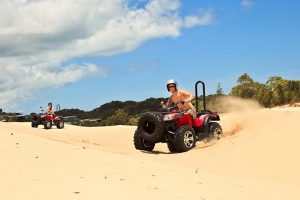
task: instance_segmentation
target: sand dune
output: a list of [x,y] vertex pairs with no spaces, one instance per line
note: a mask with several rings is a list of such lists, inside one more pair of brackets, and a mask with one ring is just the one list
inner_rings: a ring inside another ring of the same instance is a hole
[[170,154],[165,144],[157,144],[153,152],[145,152],[136,150],[133,145],[133,136],[136,126],[121,126],[88,128],[66,125],[64,129],[56,129],[46,130],[41,126],[36,129],[30,127],[30,123],[8,123],[0,122],[0,157],[1,161],[0,170],[0,199],[7,199],[297,199],[300,199],[300,163],[299,148],[300,133],[298,125],[300,121],[300,107],[292,107],[265,109],[258,107],[243,110],[243,106],[226,114],[222,114],[220,123],[224,132],[223,137],[219,141],[206,144],[198,142],[195,148],[188,152],[177,154]]

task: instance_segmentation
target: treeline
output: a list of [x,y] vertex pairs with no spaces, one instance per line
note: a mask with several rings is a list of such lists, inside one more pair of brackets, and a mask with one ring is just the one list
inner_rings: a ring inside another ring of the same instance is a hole
[[245,73],[237,79],[237,86],[233,87],[231,91],[231,95],[237,96],[243,98],[251,99],[256,100],[265,107],[272,107],[287,104],[292,104],[300,101],[300,80],[286,80],[279,76],[270,77],[265,84],[260,83],[255,81],[246,73]]
[[[77,116],[78,120],[89,119],[101,119],[101,122],[86,122],[81,125],[90,126],[99,126],[122,125],[136,125],[140,113],[151,111],[158,111],[161,109],[160,102],[168,98],[150,98],[140,102],[130,101],[120,102],[122,101],[113,101],[100,106],[91,111],[86,112],[78,109],[64,109],[57,112],[55,114],[66,116]],[[243,98],[256,100],[265,107],[270,107],[297,102],[300,102],[300,80],[285,80],[278,76],[270,77],[265,84],[254,81],[246,72],[237,79],[237,85],[233,87],[229,95]],[[214,103],[218,97],[225,95],[219,82],[215,94],[206,95],[206,101],[207,109],[214,108]],[[201,100],[198,106],[199,110],[203,108],[203,104]],[[196,107],[195,99],[192,103]],[[198,98],[202,100],[202,96]]]

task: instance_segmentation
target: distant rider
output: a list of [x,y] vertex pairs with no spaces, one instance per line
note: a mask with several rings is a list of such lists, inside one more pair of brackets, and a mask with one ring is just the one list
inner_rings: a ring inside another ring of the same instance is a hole
[[45,111],[48,111],[48,114],[54,116],[55,115],[54,110],[53,106],[52,108],[52,103],[50,102],[49,101],[48,106]]
[[193,116],[194,120],[196,117],[196,110],[192,104],[191,102],[195,97],[195,95],[187,91],[183,90],[178,90],[178,85],[176,81],[172,79],[168,81],[166,85],[167,86],[167,90],[172,93],[167,102],[168,103],[164,103],[164,101],[161,102],[162,108],[169,107],[174,103],[179,102],[177,101],[182,101],[182,103],[178,103],[178,107],[181,111],[189,113]]

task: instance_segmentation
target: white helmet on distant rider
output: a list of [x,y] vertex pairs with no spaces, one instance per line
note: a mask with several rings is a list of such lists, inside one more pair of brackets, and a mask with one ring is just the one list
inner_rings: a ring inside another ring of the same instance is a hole
[[168,92],[169,91],[170,91],[168,86],[171,84],[174,84],[175,85],[175,89],[176,91],[178,89],[178,85],[176,81],[172,79],[168,80],[166,84]]

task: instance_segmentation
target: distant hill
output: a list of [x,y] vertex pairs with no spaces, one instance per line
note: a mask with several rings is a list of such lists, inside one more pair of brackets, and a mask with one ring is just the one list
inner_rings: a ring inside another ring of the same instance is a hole
[[137,114],[149,111],[159,111],[161,108],[160,102],[167,99],[162,97],[160,98],[149,98],[143,101],[138,102],[132,101],[124,101],[126,102],[118,101],[113,101],[104,104],[99,107],[94,109],[90,111],[84,111],[77,108],[75,109],[63,109],[59,111],[55,111],[57,115],[70,116],[77,116],[78,119],[96,119],[94,118],[101,119],[105,119],[115,114],[115,112],[119,109],[123,109],[126,113],[127,111],[128,116],[136,116]]

